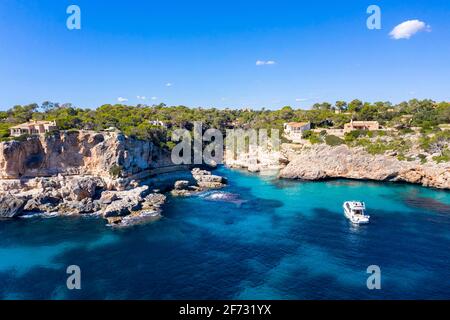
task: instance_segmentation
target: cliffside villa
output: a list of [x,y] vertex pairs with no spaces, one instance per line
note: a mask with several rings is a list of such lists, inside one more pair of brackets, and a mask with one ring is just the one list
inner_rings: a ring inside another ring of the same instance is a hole
[[309,130],[311,130],[311,123],[309,122],[291,122],[289,123],[285,123],[284,126],[284,131],[286,138],[290,139],[291,140],[298,140],[302,139],[302,135],[304,131]]
[[352,131],[359,130],[376,131],[380,129],[380,126],[378,121],[351,121],[351,122],[344,125],[344,133],[350,132]]
[[26,134],[33,135],[37,135],[42,134],[53,131],[58,130],[58,128],[55,121],[29,121],[31,122],[24,123],[10,128],[10,135],[16,137]]

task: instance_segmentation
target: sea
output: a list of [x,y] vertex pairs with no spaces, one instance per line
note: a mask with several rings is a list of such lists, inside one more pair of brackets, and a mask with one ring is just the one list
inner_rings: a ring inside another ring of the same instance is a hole
[[[168,197],[161,219],[147,224],[124,228],[111,228],[99,217],[70,217],[36,216],[25,219],[0,221],[0,299],[161,299],[166,300],[189,299],[290,299],[450,299],[450,192],[405,184],[342,180],[307,182],[277,179],[275,175],[251,173],[220,167],[215,172],[228,178],[228,186],[220,190],[211,190],[189,197]],[[344,217],[342,205],[347,200],[364,201],[371,219],[368,225],[353,225]],[[66,285],[71,275],[69,266],[78,266],[80,290]]]

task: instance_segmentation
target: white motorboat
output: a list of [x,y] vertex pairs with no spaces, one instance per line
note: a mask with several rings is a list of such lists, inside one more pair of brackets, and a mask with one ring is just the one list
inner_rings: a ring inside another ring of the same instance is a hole
[[345,215],[352,223],[357,224],[365,224],[369,223],[370,217],[369,215],[366,215],[365,210],[366,210],[364,202],[356,201],[346,201],[348,202],[344,202],[343,206]]

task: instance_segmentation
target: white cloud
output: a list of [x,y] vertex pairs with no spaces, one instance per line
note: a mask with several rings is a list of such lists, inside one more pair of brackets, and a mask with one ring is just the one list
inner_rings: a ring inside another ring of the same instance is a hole
[[304,102],[310,100],[307,98],[298,98],[294,100],[297,102]]
[[137,96],[137,99],[140,100],[147,100],[147,97],[143,96]]
[[153,96],[155,97],[151,97],[151,100],[157,100],[159,98],[157,97]]
[[128,100],[128,99],[121,97],[120,96],[117,100],[119,101],[117,102],[124,103],[122,102],[127,102]]
[[266,60],[268,61],[262,60],[257,60],[256,63],[257,66],[268,65],[275,65],[276,63],[275,61],[271,60]]
[[418,20],[408,20],[396,26],[390,33],[391,38],[396,40],[403,39],[410,39],[412,36],[421,31],[426,31],[430,32],[431,31],[431,27],[430,26],[425,24],[425,22]]
[[170,83],[166,83],[167,88],[168,87],[171,87],[173,84],[169,82]]

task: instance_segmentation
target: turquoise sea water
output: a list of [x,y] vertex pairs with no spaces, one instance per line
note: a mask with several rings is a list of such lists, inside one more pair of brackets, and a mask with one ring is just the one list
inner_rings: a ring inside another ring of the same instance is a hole
[[[189,198],[169,198],[161,220],[150,224],[119,230],[107,227],[102,219],[94,218],[40,218],[0,221],[0,298],[5,299],[415,299],[450,299],[450,193],[403,184],[386,184],[340,180],[324,182],[306,182],[290,181],[220,168],[217,173],[229,177],[229,186],[222,190],[210,192]],[[372,222],[364,226],[353,226],[343,217],[342,204],[346,200],[365,200]],[[66,268],[70,265],[80,265],[82,274],[82,290],[70,292],[66,287]],[[378,265],[381,269],[381,290],[368,290],[366,268],[371,265]]]

